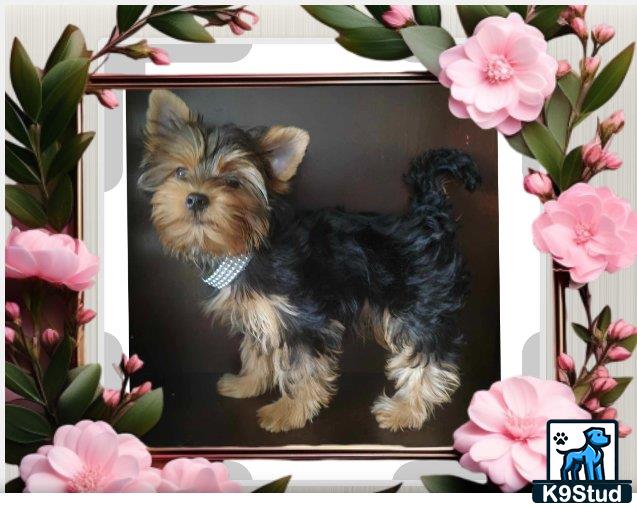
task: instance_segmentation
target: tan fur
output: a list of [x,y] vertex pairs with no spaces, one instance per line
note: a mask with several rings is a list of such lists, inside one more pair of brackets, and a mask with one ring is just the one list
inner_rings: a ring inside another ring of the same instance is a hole
[[393,355],[387,362],[387,377],[394,382],[397,391],[391,398],[383,394],[377,399],[372,408],[372,412],[375,416],[380,427],[395,431],[406,429],[419,429],[432,414],[435,407],[450,401],[452,393],[458,388],[460,381],[456,366],[449,364],[438,364],[431,360],[427,363],[422,354],[414,354],[412,350],[408,348]]
[[258,396],[264,393],[273,386],[274,378],[274,367],[271,354],[263,352],[256,342],[250,336],[245,336],[242,342],[240,349],[242,367],[239,375],[227,373],[220,378],[217,384],[218,392],[223,396],[235,398],[245,398]]
[[371,337],[383,348],[390,351],[395,350],[395,346],[396,340],[402,332],[403,326],[399,318],[392,315],[388,309],[380,310],[371,306],[366,299],[360,311],[356,324],[355,332],[359,336],[364,339]]
[[288,191],[289,187],[288,183],[294,176],[305,154],[309,141],[309,134],[304,130],[294,127],[272,126],[260,140],[260,144],[264,153],[270,161],[270,186],[272,190],[278,193],[284,193]]

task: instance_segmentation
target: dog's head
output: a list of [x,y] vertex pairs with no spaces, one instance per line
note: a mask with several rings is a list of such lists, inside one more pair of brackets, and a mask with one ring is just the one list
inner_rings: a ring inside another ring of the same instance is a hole
[[610,442],[610,437],[605,433],[603,428],[590,428],[585,431],[585,435],[588,443],[596,447],[603,447],[607,446]]
[[198,259],[204,256],[235,255],[251,251],[262,244],[269,230],[269,201],[272,195],[285,193],[302,160],[309,141],[309,135],[303,130],[293,127],[274,126],[266,129],[243,130],[233,125],[207,126],[177,95],[165,90],[155,90],[150,94],[145,133],[145,151],[142,174],[138,182],[140,188],[152,193],[152,221],[164,246],[173,254],[187,258]]

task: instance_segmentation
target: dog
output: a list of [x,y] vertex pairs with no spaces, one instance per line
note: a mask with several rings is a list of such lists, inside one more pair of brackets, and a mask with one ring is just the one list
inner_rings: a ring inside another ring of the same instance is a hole
[[591,427],[584,432],[586,443],[582,448],[562,451],[557,449],[559,453],[564,455],[563,462],[560,472],[562,481],[573,481],[579,479],[579,471],[584,465],[585,479],[589,481],[594,480],[604,480],[605,476],[603,459],[604,455],[603,448],[610,444],[610,437],[605,433],[603,428]]
[[167,252],[199,267],[204,281],[215,288],[215,294],[205,304],[205,310],[243,336],[240,348],[241,366],[239,374],[224,374],[216,385],[221,396],[240,398],[255,397],[277,387],[281,398],[257,410],[259,426],[273,433],[302,428],[330,403],[337,387],[338,359],[345,330],[373,339],[388,351],[387,376],[396,389],[392,397],[381,392],[371,409],[380,427],[388,430],[419,429],[437,406],[449,402],[460,381],[457,359],[462,336],[457,329],[457,314],[467,298],[469,277],[455,238],[457,226],[441,180],[447,176],[460,179],[468,190],[474,190],[481,180],[471,157],[457,150],[432,150],[415,159],[405,179],[412,192],[409,211],[401,216],[349,213],[341,209],[295,211],[285,198],[309,143],[309,134],[300,128],[277,126],[245,130],[233,125],[207,126],[178,96],[163,89],[150,93],[145,130],[145,151],[138,186],[150,194],[151,219],[160,240]]

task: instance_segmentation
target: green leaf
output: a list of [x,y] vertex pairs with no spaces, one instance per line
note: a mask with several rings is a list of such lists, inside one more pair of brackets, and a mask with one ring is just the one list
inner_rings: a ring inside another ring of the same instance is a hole
[[73,208],[74,192],[72,181],[68,175],[63,175],[60,179],[55,189],[50,196],[47,207],[47,213],[49,222],[57,231],[61,231],[70,219]]
[[603,335],[607,330],[610,325],[612,319],[612,315],[610,307],[607,304],[602,310],[595,320],[595,326]]
[[30,125],[31,121],[15,102],[5,92],[5,128],[14,138],[25,146],[29,146],[30,142],[28,132],[28,126]]
[[573,392],[575,396],[575,398],[578,404],[580,404],[586,397],[590,391],[590,385],[588,384],[585,384],[581,385],[577,385],[573,387]]
[[145,9],[147,5],[117,5],[117,25],[120,33],[125,31],[129,29],[139,18]]
[[96,421],[101,420],[107,421],[109,416],[112,411],[105,403],[101,395],[103,391],[98,388],[98,392],[97,393],[89,407],[84,414],[83,418]]
[[46,443],[44,441],[29,443],[18,443],[5,438],[5,463],[9,464],[18,465],[25,456],[36,452],[39,447]]
[[101,373],[101,368],[99,364],[89,364],[73,379],[60,396],[58,402],[58,414],[61,423],[74,423],[79,421],[91,403],[98,386]]
[[43,402],[38,392],[34,379],[14,364],[9,362],[5,362],[5,384],[8,389],[21,396],[38,403],[43,404]]
[[614,379],[618,382],[617,386],[611,390],[605,393],[599,395],[600,404],[607,407],[611,405],[620,398],[633,378],[631,377],[615,377]]
[[12,441],[23,444],[39,442],[49,439],[52,433],[52,430],[48,421],[42,415],[24,407],[19,406],[12,404],[5,404],[5,436]]
[[547,40],[572,32],[570,29],[558,23],[558,18],[567,6],[568,5],[544,5],[542,6],[536,6],[535,11],[536,13],[530,21],[529,24],[539,29],[544,35]]
[[336,42],[349,51],[363,57],[380,60],[397,60],[405,58],[411,55],[411,51],[403,39],[396,31],[380,26],[342,30],[340,35],[336,38]]
[[149,19],[148,23],[156,29],[173,38],[193,42],[209,43],[214,41],[213,37],[203,26],[198,23],[193,15],[185,12],[170,12],[163,15]]
[[612,59],[597,76],[590,87],[583,101],[581,111],[584,114],[593,112],[599,108],[612,98],[621,85],[629,69],[632,59],[634,51],[635,43],[633,42]]
[[67,381],[68,377],[69,367],[74,347],[73,340],[68,337],[64,337],[57,345],[53,353],[48,367],[43,378],[43,384],[47,399],[52,402],[56,401]]
[[352,6],[344,5],[303,5],[303,9],[320,22],[338,31],[368,27],[379,27],[383,25]]
[[378,493],[395,493],[399,491],[402,486],[402,482],[395,485],[379,491],[376,492]]
[[284,493],[291,479],[291,474],[280,478],[260,487],[253,491],[253,493]]
[[624,339],[618,344],[631,352],[633,352],[635,348],[637,345],[637,334],[634,334]]
[[5,493],[22,493],[25,487],[25,484],[22,478],[18,477],[10,481],[5,484]]
[[33,228],[37,228],[46,225],[47,221],[47,217],[41,204],[31,195],[22,188],[8,184],[5,188],[5,207],[9,214],[17,219],[21,223]]
[[81,58],[90,58],[92,53],[87,49],[85,40],[81,31],[78,27],[69,24],[65,28],[49,56],[45,66],[45,73],[51,70],[56,64],[65,60]]
[[569,101],[571,106],[575,106],[577,102],[580,90],[581,84],[581,78],[572,71],[567,74],[558,80],[558,85]]
[[577,323],[570,323],[576,335],[586,343],[592,343],[594,340],[591,335],[588,329],[584,326]]
[[45,180],[50,180],[47,178],[53,159],[57,156],[60,146],[60,142],[55,141],[41,153],[40,158],[42,170]]
[[10,76],[14,92],[27,115],[34,119],[38,116],[42,103],[42,86],[38,72],[18,38],[14,38],[10,60]]
[[383,23],[382,16],[390,7],[390,5],[366,5],[365,7],[375,19],[381,23]]
[[113,424],[114,429],[119,433],[131,433],[139,437],[147,432],[156,425],[160,418],[163,410],[163,390],[160,388],[151,391],[141,397],[130,405],[125,411]]
[[582,156],[582,146],[575,148],[566,156],[560,174],[560,180],[558,183],[559,188],[564,191],[579,181],[581,177],[583,169]]
[[483,19],[492,16],[496,16],[507,17],[510,13],[509,9],[503,5],[457,5],[457,9],[462,25],[467,36],[471,36],[477,24]]
[[420,25],[433,26],[440,26],[441,22],[441,11],[439,5],[414,5],[413,9],[416,22]]
[[64,143],[51,163],[48,175],[49,181],[76,168],[79,161],[84,152],[88,147],[93,139],[95,134],[94,132],[83,132],[74,136]]
[[510,146],[519,153],[529,157],[534,157],[523,138],[521,133],[518,133],[511,136],[507,136],[506,138]]
[[30,185],[37,184],[40,182],[39,176],[37,170],[37,162],[34,155],[31,151],[21,147],[9,141],[5,141],[5,170],[7,176],[18,183]]
[[428,26],[415,26],[402,29],[400,32],[405,42],[413,53],[428,70],[437,76],[440,72],[439,57],[443,51],[455,45],[454,39],[447,31],[440,27]]
[[428,476],[422,476],[421,480],[428,492],[433,493],[467,493],[490,492],[500,492],[497,488],[491,484],[482,484],[457,477],[448,475],[430,475]]
[[78,105],[83,95],[88,77],[89,60],[85,58],[66,59],[56,65],[43,77],[43,105],[39,121],[42,125],[42,149],[46,148],[62,134],[67,125],[77,112]]
[[527,15],[528,7],[527,5],[506,5],[507,8],[512,12],[516,12],[524,19],[525,19]]
[[552,176],[555,181],[559,181],[560,177],[559,173],[561,169],[563,153],[558,143],[549,130],[539,122],[535,121],[524,125],[522,132],[524,140],[535,158],[547,171]]
[[563,92],[557,87],[546,106],[545,112],[546,116],[546,122],[549,129],[557,141],[563,151],[565,148],[568,126],[572,108],[569,100]]

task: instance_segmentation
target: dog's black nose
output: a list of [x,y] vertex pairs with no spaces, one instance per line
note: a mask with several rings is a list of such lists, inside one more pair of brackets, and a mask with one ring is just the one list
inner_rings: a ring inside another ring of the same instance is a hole
[[187,196],[186,200],[186,204],[187,208],[193,211],[202,211],[207,207],[209,203],[209,199],[205,195],[198,193],[192,193]]

